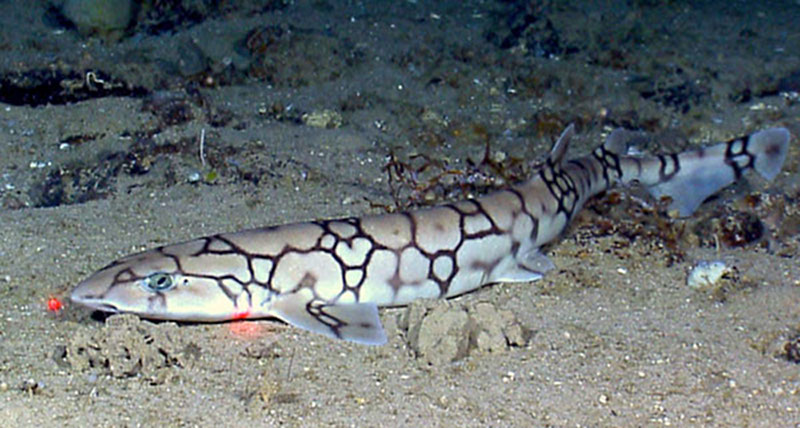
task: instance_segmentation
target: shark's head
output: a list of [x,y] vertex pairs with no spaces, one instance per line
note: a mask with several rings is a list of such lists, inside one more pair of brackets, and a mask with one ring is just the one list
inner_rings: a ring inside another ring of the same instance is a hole
[[[99,270],[77,285],[70,297],[73,302],[104,312],[132,313],[145,318],[194,321],[219,321],[247,317],[252,298],[242,285],[242,280],[230,272],[237,272],[236,261],[222,255],[200,254],[194,250],[203,246],[203,239],[159,248],[131,255],[118,260]],[[228,275],[218,277],[214,275],[215,271],[225,271]],[[204,269],[195,269],[198,265]]]
[[[99,270],[77,285],[71,295],[72,301],[99,311],[132,313],[145,318],[186,321],[218,321],[273,317],[295,326],[331,337],[372,345],[385,344],[386,336],[381,324],[376,302],[355,302],[339,303],[320,298],[312,285],[305,284],[309,272],[319,267],[311,263],[322,257],[298,258],[297,254],[306,254],[309,250],[289,251],[290,243],[306,242],[315,245],[321,235],[321,226],[310,223],[274,228],[266,228],[212,236],[158,248],[124,257]],[[337,280],[342,277],[327,278],[327,290],[336,287],[344,289]],[[273,281],[278,265],[282,260],[286,269],[280,273],[282,281]],[[329,263],[336,263],[332,256],[321,250],[310,254],[328,255]],[[273,289],[273,282],[281,283],[285,288]]]

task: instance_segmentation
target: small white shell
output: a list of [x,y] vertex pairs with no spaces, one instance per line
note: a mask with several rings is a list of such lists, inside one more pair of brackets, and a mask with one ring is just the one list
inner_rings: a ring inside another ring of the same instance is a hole
[[687,285],[694,289],[700,289],[712,287],[717,283],[724,274],[730,272],[730,268],[723,261],[717,260],[715,261],[702,261],[696,264],[687,277]]

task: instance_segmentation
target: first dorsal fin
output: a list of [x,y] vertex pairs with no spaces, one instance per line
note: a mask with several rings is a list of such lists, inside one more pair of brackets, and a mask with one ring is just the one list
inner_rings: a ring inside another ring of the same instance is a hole
[[568,148],[570,139],[575,133],[575,128],[574,124],[570,124],[562,133],[553,146],[548,157],[548,164],[552,166],[558,166],[562,161]]

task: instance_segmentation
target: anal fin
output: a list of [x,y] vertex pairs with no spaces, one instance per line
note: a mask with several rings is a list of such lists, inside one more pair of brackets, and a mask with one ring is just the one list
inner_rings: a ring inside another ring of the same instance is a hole
[[659,199],[664,196],[669,196],[672,200],[669,206],[669,210],[677,211],[680,218],[689,216],[709,197],[721,189],[733,183],[735,179],[733,172],[727,168],[714,167],[702,169],[698,168],[690,173],[680,174],[674,178],[651,187],[648,190],[655,199]]
[[387,338],[379,317],[377,305],[373,303],[356,303],[336,304],[314,303],[308,292],[299,291],[294,293],[278,296],[271,306],[270,313],[289,324],[297,327],[333,338],[369,345],[381,345],[386,343]]

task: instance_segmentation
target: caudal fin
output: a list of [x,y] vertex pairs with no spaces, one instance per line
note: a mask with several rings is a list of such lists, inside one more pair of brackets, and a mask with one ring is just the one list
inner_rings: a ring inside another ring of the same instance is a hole
[[771,128],[754,133],[749,138],[748,146],[750,151],[755,158],[754,165],[754,169],[764,178],[771,181],[780,171],[787,155],[790,136],[790,132],[785,128]]
[[[658,175],[650,174],[650,179],[642,180],[652,195],[657,198],[668,195],[672,200],[670,210],[676,210],[681,217],[691,215],[700,204],[709,197],[723,188],[731,184],[747,170],[753,168],[767,180],[772,180],[780,171],[787,155],[790,133],[784,128],[772,128],[709,147],[669,156],[660,156],[651,160],[654,165],[644,169],[658,169]],[[639,166],[647,162],[641,161]]]

